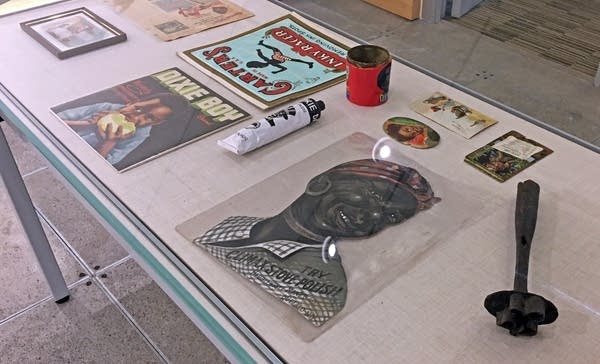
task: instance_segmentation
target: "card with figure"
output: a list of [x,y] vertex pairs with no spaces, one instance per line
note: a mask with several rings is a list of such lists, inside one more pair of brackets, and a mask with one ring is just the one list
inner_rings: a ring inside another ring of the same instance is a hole
[[499,181],[503,182],[545,157],[552,153],[553,151],[537,142],[526,138],[521,134],[515,131],[510,131],[486,145],[474,151],[465,157],[465,161]]
[[412,103],[410,106],[412,110],[430,119],[452,131],[468,139],[497,122],[496,120],[482,113],[438,92],[424,99],[420,99]]

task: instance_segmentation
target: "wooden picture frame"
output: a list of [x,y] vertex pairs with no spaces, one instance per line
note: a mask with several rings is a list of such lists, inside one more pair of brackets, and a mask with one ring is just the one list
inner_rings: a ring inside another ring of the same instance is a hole
[[108,22],[85,7],[79,8],[43,17],[24,22],[20,24],[21,28],[58,58],[63,59],[91,51],[103,47],[125,41],[127,38],[126,34]]

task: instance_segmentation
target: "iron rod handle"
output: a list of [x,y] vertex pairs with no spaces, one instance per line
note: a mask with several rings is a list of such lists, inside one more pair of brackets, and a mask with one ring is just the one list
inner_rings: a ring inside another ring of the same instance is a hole
[[536,226],[540,187],[537,183],[531,180],[518,183],[517,192],[515,218],[516,248],[516,261],[514,283],[514,291],[527,292],[527,283],[529,263],[529,258],[532,241]]

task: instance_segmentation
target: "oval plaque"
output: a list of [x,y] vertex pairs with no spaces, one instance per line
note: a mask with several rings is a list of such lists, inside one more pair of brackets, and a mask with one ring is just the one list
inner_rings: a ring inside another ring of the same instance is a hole
[[414,119],[402,117],[393,117],[384,122],[383,127],[384,131],[392,138],[403,144],[420,149],[424,149],[431,148],[439,144],[440,137],[438,133],[428,126]]

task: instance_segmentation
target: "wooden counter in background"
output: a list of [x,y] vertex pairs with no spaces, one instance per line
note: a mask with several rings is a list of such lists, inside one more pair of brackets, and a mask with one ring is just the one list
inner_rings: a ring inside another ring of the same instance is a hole
[[421,4],[421,0],[362,0],[371,4],[401,16],[407,19],[412,20],[416,19],[420,17]]

